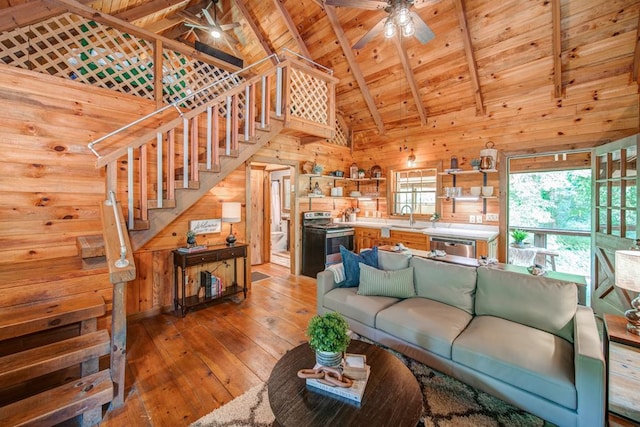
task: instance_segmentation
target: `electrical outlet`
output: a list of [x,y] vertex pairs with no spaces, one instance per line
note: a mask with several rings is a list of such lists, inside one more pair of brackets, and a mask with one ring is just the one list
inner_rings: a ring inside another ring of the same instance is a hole
[[499,219],[499,214],[495,213],[487,213],[486,216],[486,220],[489,221],[498,221]]
[[476,218],[475,215],[470,215],[469,217],[469,221],[470,223],[474,223],[476,222]]
[[482,223],[483,221],[483,216],[481,215],[477,215],[476,219],[476,223]]

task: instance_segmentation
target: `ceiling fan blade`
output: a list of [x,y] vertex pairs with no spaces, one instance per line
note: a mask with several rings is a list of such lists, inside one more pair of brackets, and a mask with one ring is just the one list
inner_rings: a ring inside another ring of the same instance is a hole
[[338,7],[347,7],[364,9],[371,10],[382,10],[390,6],[387,1],[370,0],[323,0],[326,5]]
[[208,23],[213,26],[216,24],[214,20],[211,15],[207,9],[202,9],[203,14],[205,17]]
[[439,2],[441,0],[413,0],[413,4],[416,9],[418,9],[429,6],[433,5]]
[[219,28],[225,31],[228,30],[242,26],[241,25],[241,24],[237,22],[234,22],[230,24],[221,24],[220,23]]
[[387,20],[387,17],[384,17],[376,24],[361,38],[353,45],[353,49],[360,49],[366,45],[370,40],[379,34],[383,33],[385,21]]
[[184,25],[191,28],[195,28],[200,29],[206,31],[210,31],[210,28],[205,26],[200,25],[191,23],[184,23]]
[[415,31],[414,36],[423,44],[425,44],[431,40],[435,37],[435,35],[428,25],[427,25],[417,13],[412,11],[409,15],[413,18],[413,22],[415,27]]

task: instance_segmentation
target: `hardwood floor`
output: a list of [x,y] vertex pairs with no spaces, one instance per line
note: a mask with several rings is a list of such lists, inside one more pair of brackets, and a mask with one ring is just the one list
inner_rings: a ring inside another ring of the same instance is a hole
[[[289,275],[289,269],[273,264],[252,267],[254,271],[265,273],[271,277],[253,283],[247,299],[238,303],[229,301],[188,313],[183,319],[173,314],[164,314],[130,323],[128,327],[128,349],[126,379],[125,404],[120,408],[107,412],[101,425],[105,427],[138,426],[186,426],[267,379],[275,363],[285,352],[307,340],[304,333],[308,321],[316,312],[316,293],[315,280],[307,277]],[[637,423],[610,415],[609,426],[622,427],[638,426]]]

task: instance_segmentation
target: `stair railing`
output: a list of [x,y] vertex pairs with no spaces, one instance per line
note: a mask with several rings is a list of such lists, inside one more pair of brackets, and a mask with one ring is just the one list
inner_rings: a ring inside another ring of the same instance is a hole
[[[179,107],[186,97],[90,143],[90,149],[98,156],[97,167],[106,167],[107,191],[115,192],[120,200],[127,200],[127,221],[129,229],[147,228],[149,224],[148,210],[153,208],[176,207],[176,188],[198,188],[200,170],[217,173],[222,171],[222,162],[231,157],[237,157],[241,148],[239,143],[256,143],[259,138],[256,134],[257,129],[267,130],[271,124],[271,103],[275,100],[275,117],[284,121],[284,126],[295,131],[330,138],[335,128],[334,96],[336,79],[325,72],[296,59],[285,56],[259,74],[246,79],[233,88],[188,111],[183,111]],[[109,145],[113,151],[100,153],[96,150],[98,144]],[[267,62],[270,56],[242,71]],[[118,180],[124,180],[125,185],[118,186]],[[176,111],[178,116],[171,117],[170,113]],[[191,96],[206,90],[205,87]]]

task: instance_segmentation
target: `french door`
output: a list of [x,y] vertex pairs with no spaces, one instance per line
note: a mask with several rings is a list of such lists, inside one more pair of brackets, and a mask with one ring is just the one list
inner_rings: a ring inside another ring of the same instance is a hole
[[599,314],[609,313],[619,314],[629,307],[629,302],[632,296],[625,291],[614,286],[615,263],[614,256],[616,250],[629,249],[636,243],[638,226],[640,225],[638,215],[638,199],[639,191],[637,169],[637,155],[640,144],[640,135],[636,135],[595,148],[592,158],[593,194],[592,226],[593,270],[593,291],[591,301],[595,312]]

